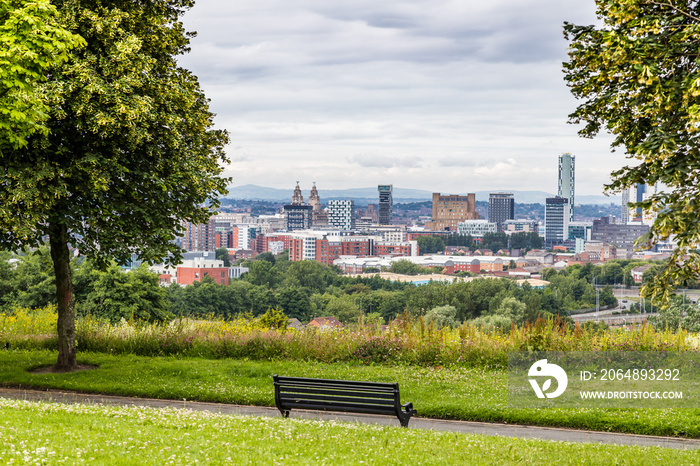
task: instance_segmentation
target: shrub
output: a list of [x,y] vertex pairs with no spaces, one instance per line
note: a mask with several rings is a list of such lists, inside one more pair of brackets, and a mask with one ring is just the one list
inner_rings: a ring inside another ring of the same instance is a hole
[[401,350],[401,343],[396,340],[387,339],[382,337],[374,337],[360,344],[358,348],[353,352],[353,356],[366,364],[373,363],[383,363],[396,360]]

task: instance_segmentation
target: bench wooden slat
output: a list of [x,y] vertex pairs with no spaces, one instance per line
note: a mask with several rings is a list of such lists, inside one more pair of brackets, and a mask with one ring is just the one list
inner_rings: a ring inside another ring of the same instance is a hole
[[291,402],[311,400],[316,400],[331,401],[339,403],[347,402],[346,403],[368,404],[389,406],[393,408],[394,404],[393,400],[367,398],[365,397],[361,398],[345,396],[330,396],[316,395],[311,397],[301,396],[292,396],[286,392],[280,395],[280,400],[287,402]]
[[327,384],[350,385],[364,385],[370,387],[390,387],[392,388],[399,385],[395,383],[379,382],[355,381],[336,379],[327,379],[315,378],[297,377],[277,376],[280,384],[290,384],[294,383],[313,384]]
[[367,397],[387,399],[393,400],[395,397],[393,393],[380,393],[364,391],[359,392],[355,390],[350,391],[337,389],[331,390],[327,390],[318,388],[292,387],[280,387],[280,390],[285,393],[308,394],[331,395],[350,395],[358,397]]
[[310,409],[324,411],[336,411],[371,414],[389,414],[394,415],[395,411],[392,409],[379,409],[367,406],[348,406],[340,409],[335,405],[327,405],[319,403],[304,403],[293,406],[298,409]]
[[349,381],[332,379],[320,379],[293,377],[287,377],[274,375],[275,398],[276,404],[281,413],[286,417],[291,409],[308,409],[328,411],[338,411],[375,414],[394,414],[400,421],[402,426],[407,427],[410,417],[416,413],[410,402],[401,406],[398,383],[366,382]]
[[377,386],[362,384],[351,384],[347,385],[329,382],[330,383],[320,383],[298,382],[291,383],[286,381],[278,383],[280,387],[306,387],[311,388],[320,387],[327,388],[346,389],[344,390],[351,389],[364,391],[381,392],[392,393],[398,389],[397,386],[384,384]]

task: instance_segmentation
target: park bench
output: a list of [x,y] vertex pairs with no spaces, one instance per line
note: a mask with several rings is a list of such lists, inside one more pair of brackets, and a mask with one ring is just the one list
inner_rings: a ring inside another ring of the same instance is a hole
[[357,382],[353,381],[309,378],[289,377],[274,375],[275,401],[277,407],[284,417],[288,417],[291,409],[299,409],[350,412],[355,413],[395,415],[403,427],[407,427],[411,416],[417,413],[409,402],[401,406],[398,383]]

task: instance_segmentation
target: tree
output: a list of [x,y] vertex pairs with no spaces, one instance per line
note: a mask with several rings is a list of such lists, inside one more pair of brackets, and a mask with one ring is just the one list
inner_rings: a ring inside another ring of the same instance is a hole
[[436,307],[427,312],[425,319],[428,322],[433,322],[437,328],[449,327],[452,328],[456,327],[458,323],[456,319],[457,311],[455,307],[450,305]]
[[223,262],[223,266],[226,267],[230,267],[230,258],[228,249],[224,247],[220,248],[216,248],[215,253],[217,261],[218,260],[224,261]]
[[268,252],[264,252],[256,256],[256,261],[260,261],[262,260],[267,261],[273,264],[274,265],[276,261],[275,257],[272,253]]
[[27,144],[26,138],[37,132],[46,133],[47,129],[43,124],[48,116],[48,103],[40,89],[39,84],[44,81],[50,69],[66,60],[70,49],[84,45],[85,41],[79,36],[70,32],[59,23],[57,9],[47,0],[0,0],[0,153],[5,149],[21,147]]
[[517,232],[510,235],[510,247],[514,249],[539,249],[543,247],[543,239],[538,233],[534,232]]
[[243,278],[253,284],[261,286],[265,286],[272,289],[279,280],[279,273],[272,263],[265,260],[261,261],[256,261],[250,264],[248,272],[244,274]]
[[508,318],[517,324],[521,324],[525,318],[527,309],[527,305],[521,302],[517,299],[513,297],[506,297],[501,302],[498,308],[494,313],[496,315],[503,316]]
[[700,272],[700,225],[697,215],[700,196],[700,63],[697,59],[697,42],[700,37],[700,3],[693,1],[673,2],[669,0],[597,0],[597,16],[603,21],[601,26],[581,26],[565,23],[565,37],[571,40],[568,62],[563,65],[572,94],[583,101],[570,116],[570,122],[586,124],[579,134],[592,138],[603,128],[615,136],[611,147],[623,147],[632,163],[612,173],[612,182],[605,188],[610,192],[617,192],[639,183],[666,186],[662,191],[639,203],[629,203],[657,216],[644,242],[650,246],[673,236],[678,245],[664,269],[651,283],[645,283],[643,293],[667,302],[674,287],[696,283]]
[[168,312],[169,304],[167,297],[167,291],[159,285],[158,276],[148,270],[145,265],[132,272],[123,272],[118,266],[113,265],[105,272],[101,273],[83,302],[79,303],[78,309],[81,314],[89,314],[109,319],[113,323],[123,319],[139,319],[149,321],[163,321],[173,316]]
[[426,271],[419,265],[414,263],[407,259],[400,259],[394,262],[393,261],[389,271],[397,274],[414,275],[418,275]]
[[444,251],[445,247],[445,243],[442,237],[438,236],[428,235],[420,235],[416,239],[419,249],[421,255],[432,254],[439,252]]
[[277,301],[280,307],[289,318],[296,318],[301,321],[308,322],[311,308],[311,304],[310,297],[306,289],[295,287],[288,287],[280,290],[277,296]]
[[485,233],[482,239],[480,248],[485,249],[490,249],[494,253],[499,250],[507,248],[508,244],[508,236],[504,233]]
[[172,242],[183,230],[182,221],[202,223],[209,218],[229,180],[219,178],[225,158],[223,147],[228,140],[226,132],[212,130],[213,115],[194,75],[177,66],[177,55],[188,50],[189,39],[179,19],[185,8],[192,7],[193,0],[111,1],[108,7],[86,0],[54,0],[65,28],[86,38],[86,47],[72,50],[66,63],[52,69],[39,91],[49,98],[48,134],[36,133],[27,139],[26,147],[1,152],[0,159],[0,244],[11,250],[37,246],[48,236],[55,274],[58,316],[58,369],[70,369],[76,366],[75,329],[75,306],[69,258],[69,245],[77,248],[99,267],[105,267],[113,260],[125,264],[134,253],[147,264],[163,260],[172,265],[181,260],[181,250]]
[[316,292],[323,293],[326,287],[332,283],[335,272],[325,265],[319,262],[311,260],[304,260],[296,262],[292,262],[286,271],[286,286],[307,288],[311,292]]
[[[0,306],[10,306],[14,305],[22,307],[34,308],[56,303],[54,274],[47,248],[42,248],[32,253],[17,257],[17,262],[12,266],[0,258],[3,262],[0,268]],[[6,258],[12,257],[8,254]]]

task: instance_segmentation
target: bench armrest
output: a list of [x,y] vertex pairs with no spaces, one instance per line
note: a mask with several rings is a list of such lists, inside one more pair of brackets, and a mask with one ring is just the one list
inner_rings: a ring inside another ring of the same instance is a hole
[[413,406],[411,402],[402,405],[402,407],[405,413],[412,415],[415,415],[417,410],[413,409]]

